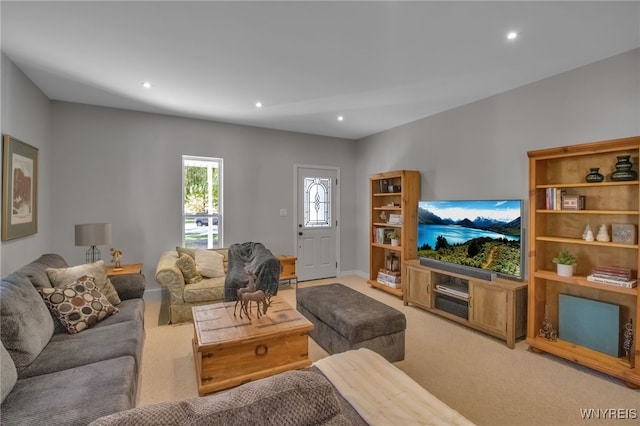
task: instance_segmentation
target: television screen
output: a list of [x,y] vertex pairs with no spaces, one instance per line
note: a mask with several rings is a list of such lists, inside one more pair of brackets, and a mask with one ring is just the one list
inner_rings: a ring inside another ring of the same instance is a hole
[[521,220],[523,204],[521,200],[459,200],[455,201],[419,201],[418,210],[418,257],[434,259],[441,261],[495,272],[499,275],[522,279],[522,256],[521,243],[522,231]]

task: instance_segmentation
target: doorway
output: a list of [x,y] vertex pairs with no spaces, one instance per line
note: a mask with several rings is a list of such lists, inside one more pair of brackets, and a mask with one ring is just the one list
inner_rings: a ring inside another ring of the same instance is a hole
[[337,276],[338,266],[337,262],[338,244],[339,190],[339,169],[317,166],[295,166],[296,172],[296,255],[297,259],[296,270],[298,281],[305,281],[333,277]]

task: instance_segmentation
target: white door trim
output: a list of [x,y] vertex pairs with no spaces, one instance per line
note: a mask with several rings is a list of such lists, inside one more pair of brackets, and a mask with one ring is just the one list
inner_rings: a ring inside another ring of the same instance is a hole
[[298,212],[298,173],[300,168],[311,168],[335,171],[337,176],[338,184],[336,187],[336,197],[335,201],[336,213],[334,219],[338,221],[338,225],[336,228],[335,248],[336,258],[336,277],[340,275],[340,271],[341,259],[340,255],[341,223],[340,191],[341,185],[340,167],[336,167],[304,164],[294,164],[293,176],[294,180],[294,192],[293,196],[294,204],[294,213],[292,216],[292,231],[293,245],[295,248],[295,256],[298,257],[298,228],[297,224]]

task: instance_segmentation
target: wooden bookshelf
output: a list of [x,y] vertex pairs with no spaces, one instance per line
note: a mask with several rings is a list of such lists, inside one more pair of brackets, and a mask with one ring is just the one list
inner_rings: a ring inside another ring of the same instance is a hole
[[[373,287],[386,291],[399,297],[403,297],[403,288],[402,279],[406,276],[404,272],[404,261],[417,258],[417,207],[420,194],[420,175],[419,171],[403,170],[374,174],[370,176],[370,259],[369,284]],[[386,271],[387,259],[392,253],[397,259],[397,268],[400,275],[400,283],[389,285],[378,282],[378,275],[381,269]],[[393,245],[387,240],[386,235],[383,239],[377,238],[381,232],[387,233],[394,229],[399,237],[399,245]],[[389,223],[392,215],[400,219],[399,223]]]
[[[587,241],[581,237],[587,225],[591,226],[595,235],[602,223],[608,227],[611,236],[611,223],[633,224],[637,231],[640,215],[640,185],[638,180],[611,181],[610,175],[614,171],[618,156],[629,155],[633,164],[633,170],[637,170],[640,154],[640,137],[627,138],[533,151],[529,152],[529,273],[527,343],[535,350],[549,353],[619,378],[632,388],[640,388],[640,340],[638,334],[640,303],[637,287],[628,288],[588,281],[587,277],[594,266],[605,265],[629,268],[634,271],[633,278],[637,278],[640,257],[637,239],[629,243],[609,241]],[[559,331],[559,300],[561,294],[617,305],[620,311],[619,332],[620,349],[617,357],[565,340],[560,332],[556,339],[540,332],[546,324]],[[585,210],[547,209],[546,195],[548,188],[557,188],[570,194],[585,196]],[[573,277],[558,276],[552,259],[562,249],[567,249],[578,258]],[[605,178],[604,182],[589,183],[584,180],[592,167],[598,167]],[[631,324],[633,336],[630,349],[624,349],[624,329]]]

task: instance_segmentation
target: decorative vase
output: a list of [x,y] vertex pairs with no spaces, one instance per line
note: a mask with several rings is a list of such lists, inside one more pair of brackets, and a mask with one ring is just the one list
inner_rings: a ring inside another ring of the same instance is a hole
[[599,168],[590,168],[590,172],[585,178],[586,182],[590,183],[594,183],[603,182],[604,180],[604,176],[600,173],[599,172]]
[[560,276],[572,276],[573,274],[573,265],[559,264],[557,264],[557,275]]
[[622,155],[617,157],[617,162],[615,165],[616,170],[612,173],[610,177],[611,181],[627,181],[636,180],[638,177],[638,173],[632,169],[632,164],[630,161],[630,155]]

